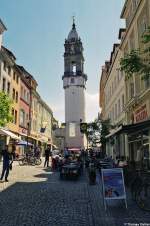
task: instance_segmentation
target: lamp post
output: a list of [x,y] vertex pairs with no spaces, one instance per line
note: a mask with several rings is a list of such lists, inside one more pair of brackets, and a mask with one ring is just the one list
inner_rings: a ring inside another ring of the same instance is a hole
[[28,145],[29,141],[28,143],[29,134],[30,124],[31,123],[27,122],[27,152],[28,150]]

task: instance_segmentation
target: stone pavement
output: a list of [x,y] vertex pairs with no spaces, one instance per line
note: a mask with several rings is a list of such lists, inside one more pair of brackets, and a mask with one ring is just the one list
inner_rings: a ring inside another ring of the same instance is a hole
[[108,204],[107,212],[104,209],[101,188],[101,181],[99,175],[97,177],[97,184],[93,186],[89,186],[86,173],[81,176],[79,180],[75,181],[63,181],[59,179],[59,173],[50,171],[50,169],[45,169],[41,166],[20,166],[16,163],[9,176],[10,182],[6,183],[5,182],[0,184],[0,226],[119,226],[130,225],[124,223],[146,223],[150,225],[150,214],[139,209],[132,200],[130,196],[128,196],[128,208],[126,211],[123,201],[114,201]]

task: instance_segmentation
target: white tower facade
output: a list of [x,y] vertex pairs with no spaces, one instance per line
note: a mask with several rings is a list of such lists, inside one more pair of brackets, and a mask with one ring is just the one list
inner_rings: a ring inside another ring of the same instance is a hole
[[65,91],[65,121],[66,125],[65,134],[65,146],[69,148],[84,148],[85,144],[85,136],[81,133],[80,132],[80,122],[84,122],[86,121],[85,116],[85,92],[87,77],[85,73],[84,75],[84,65],[83,48],[82,43],[77,33],[74,21],[73,22],[72,29],[69,33],[68,37],[65,41],[64,48],[65,46],[64,61],[64,74],[62,78],[63,80],[63,87]]

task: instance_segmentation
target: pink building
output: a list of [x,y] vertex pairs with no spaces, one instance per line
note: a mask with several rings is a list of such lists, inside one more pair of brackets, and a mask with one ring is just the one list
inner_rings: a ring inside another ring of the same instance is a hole
[[27,140],[27,136],[29,131],[28,132],[29,128],[30,114],[30,86],[26,78],[25,78],[23,73],[22,72],[20,83],[20,104],[19,121],[19,132],[22,138],[22,140]]

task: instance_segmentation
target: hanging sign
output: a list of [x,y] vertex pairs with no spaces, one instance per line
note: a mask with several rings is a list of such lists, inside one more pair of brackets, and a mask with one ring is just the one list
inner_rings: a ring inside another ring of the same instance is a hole
[[123,172],[122,168],[115,168],[113,169],[103,169],[101,170],[102,174],[103,191],[103,195],[105,208],[106,210],[106,200],[117,199],[123,199],[125,200],[126,208],[127,206],[126,199],[126,195],[124,181]]
[[148,119],[148,110],[146,102],[145,104],[144,104],[137,109],[134,113],[134,122],[136,123],[141,122]]

